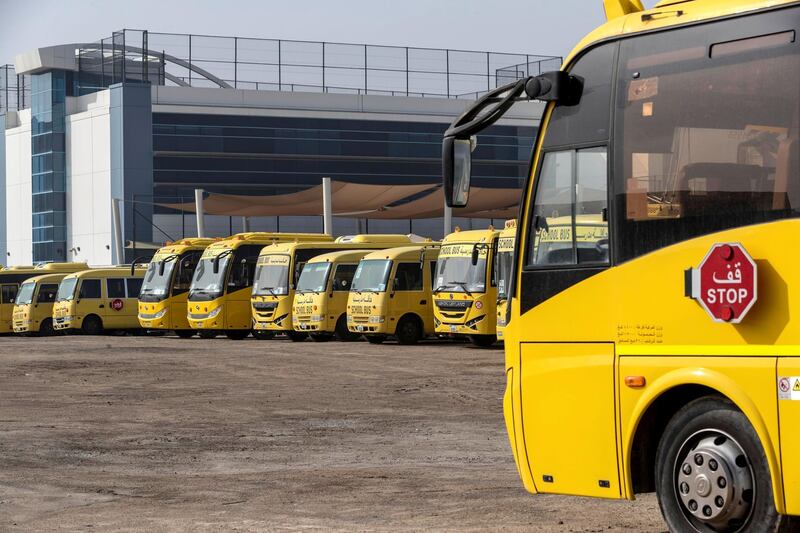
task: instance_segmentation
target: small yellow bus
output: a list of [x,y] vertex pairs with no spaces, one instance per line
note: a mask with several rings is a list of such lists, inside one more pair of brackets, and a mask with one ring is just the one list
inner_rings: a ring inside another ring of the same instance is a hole
[[355,273],[347,302],[347,319],[349,332],[363,334],[370,343],[379,344],[393,334],[401,344],[414,344],[425,337],[435,334],[432,295],[432,286],[439,249],[439,243],[429,243],[421,245],[407,246],[372,252],[362,258]]
[[467,337],[474,345],[484,347],[491,346],[496,340],[496,313],[497,289],[493,266],[500,232],[491,227],[485,230],[456,231],[446,236],[442,243],[437,263],[436,275],[433,286],[435,329],[438,334],[454,337]]
[[140,330],[137,312],[137,301],[146,268],[137,268],[133,269],[129,266],[116,266],[114,267],[91,269],[67,275],[60,282],[53,307],[53,325],[56,330],[71,332],[81,332],[88,335],[98,335],[106,331]]
[[13,333],[13,325],[14,307],[20,284],[26,280],[39,275],[62,272],[67,273],[75,272],[87,268],[86,264],[80,263],[46,263],[35,266],[17,266],[0,269],[0,334]]
[[315,341],[328,341],[334,337],[341,341],[354,341],[360,336],[348,330],[346,310],[349,292],[354,275],[360,261],[370,250],[359,249],[333,252],[317,256],[308,261],[301,272],[296,288],[292,311],[294,331],[306,333]]
[[187,299],[188,322],[191,328],[198,331],[202,338],[212,338],[223,332],[229,339],[240,340],[246,338],[252,329],[251,293],[257,261],[260,251],[267,245],[279,242],[316,242],[333,241],[332,237],[322,234],[300,233],[276,233],[253,232],[237,234],[215,242],[206,247],[194,272]]
[[[52,311],[59,285],[67,273],[54,273],[37,276],[29,279],[22,283],[18,292],[14,308],[14,332],[18,334],[32,334],[42,336],[49,336],[55,333],[52,316]],[[88,269],[88,265],[82,264],[82,269]]]
[[208,238],[188,238],[166,245],[158,250],[148,266],[138,300],[138,318],[142,328],[156,330],[173,330],[180,338],[188,338],[196,333],[190,326],[186,313],[188,293],[195,269],[205,248],[216,240]]
[[401,246],[412,242],[410,237],[403,235],[364,234],[338,237],[334,242],[290,242],[278,243],[264,247],[261,251],[257,263],[251,298],[253,317],[253,334],[255,338],[268,339],[279,333],[286,334],[293,342],[307,339],[307,333],[295,331],[293,327],[292,308],[296,285],[303,268],[307,261],[316,256],[335,251],[357,249],[381,249],[391,246]]

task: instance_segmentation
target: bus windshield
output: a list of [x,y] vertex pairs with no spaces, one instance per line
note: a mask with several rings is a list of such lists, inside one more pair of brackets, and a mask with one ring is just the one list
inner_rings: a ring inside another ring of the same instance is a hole
[[287,295],[289,291],[289,278],[290,256],[285,254],[274,254],[260,257],[255,271],[252,295]]
[[214,272],[214,258],[204,258],[200,260],[194,273],[188,297],[191,300],[196,300],[215,299],[223,294],[228,263],[230,258],[230,253],[219,260],[217,272]]
[[486,292],[486,272],[487,264],[485,256],[479,257],[477,263],[473,265],[471,257],[451,256],[440,258],[437,264],[437,270],[435,288],[435,293],[446,289],[455,292]]
[[362,260],[359,264],[354,276],[351,288],[351,291],[360,292],[382,292],[386,290],[388,277],[393,262],[389,260]]
[[32,303],[33,295],[35,290],[36,284],[35,282],[27,282],[22,284],[17,295],[15,304],[26,305]]
[[56,301],[69,301],[74,298],[75,290],[78,282],[78,278],[74,277],[72,278],[65,278],[59,285],[58,291],[56,297]]
[[[140,299],[148,301],[158,301],[162,300],[168,296],[172,275],[177,259],[173,255],[173,259],[169,261],[164,261],[165,258],[155,260],[149,263],[144,279],[140,295]],[[163,261],[163,272],[161,272],[161,264]]]
[[325,290],[327,285],[328,273],[330,269],[330,263],[326,262],[318,263],[307,263],[303,269],[297,284],[297,291],[301,293],[306,292],[321,292]]

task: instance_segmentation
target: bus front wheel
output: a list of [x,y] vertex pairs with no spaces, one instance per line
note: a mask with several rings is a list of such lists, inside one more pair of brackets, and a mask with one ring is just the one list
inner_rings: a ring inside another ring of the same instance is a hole
[[661,511],[671,531],[708,531],[731,532],[749,531],[754,527],[764,531],[790,531],[789,519],[779,515],[775,509],[769,465],[758,437],[745,415],[730,402],[719,397],[706,397],[692,401],[675,414],[666,427],[656,454],[656,490]]
[[275,336],[275,332],[269,331],[253,330],[252,334],[255,339],[260,340],[272,340]]
[[84,319],[82,325],[81,329],[84,334],[89,335],[100,335],[103,331],[103,326],[102,322],[100,318],[94,315],[90,315]]
[[475,346],[480,347],[489,347],[493,345],[497,340],[496,336],[492,335],[470,335],[469,338],[470,342]]
[[39,333],[40,336],[54,336],[55,332],[53,325],[52,319],[48,318],[43,321],[40,326]]

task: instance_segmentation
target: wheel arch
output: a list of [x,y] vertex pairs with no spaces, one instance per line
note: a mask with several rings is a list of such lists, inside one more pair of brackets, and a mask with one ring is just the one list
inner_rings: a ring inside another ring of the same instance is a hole
[[633,410],[633,423],[627,442],[623,443],[625,454],[625,484],[629,498],[637,493],[654,491],[655,487],[655,460],[656,450],[667,422],[688,402],[702,397],[711,396],[728,400],[745,415],[758,437],[769,465],[776,510],[784,514],[785,508],[780,463],[776,448],[771,438],[765,422],[752,398],[732,378],[706,368],[686,368],[666,374],[647,386],[647,392],[640,397]]

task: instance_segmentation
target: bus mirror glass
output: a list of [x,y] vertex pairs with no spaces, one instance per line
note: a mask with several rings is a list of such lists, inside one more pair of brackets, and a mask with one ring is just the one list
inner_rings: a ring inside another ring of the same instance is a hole
[[159,262],[159,275],[160,277],[164,275],[165,267],[165,261],[163,260]]
[[471,263],[473,266],[477,265],[479,257],[479,250],[478,245],[474,245],[472,251],[471,259]]
[[450,207],[463,207],[467,205],[469,195],[471,172],[471,153],[476,143],[475,138],[461,139],[453,137],[445,137],[443,143],[443,181],[446,204]]

